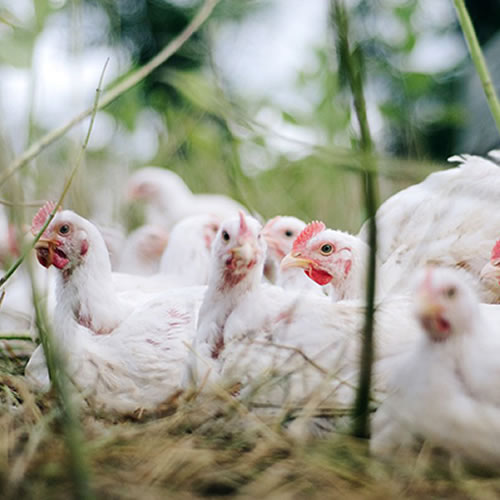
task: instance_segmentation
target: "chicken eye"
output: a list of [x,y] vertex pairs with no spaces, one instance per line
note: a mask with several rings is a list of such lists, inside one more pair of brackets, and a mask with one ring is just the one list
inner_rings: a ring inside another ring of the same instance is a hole
[[225,231],[222,231],[222,236],[223,240],[227,242],[228,241],[230,240],[230,236],[227,231],[223,230]]
[[293,231],[291,230],[286,230],[285,232],[285,236],[288,237],[292,237],[293,235]]
[[447,297],[449,298],[453,298],[456,295],[457,291],[456,287],[448,287],[445,292]]
[[334,249],[333,245],[329,244],[325,244],[321,246],[320,251],[323,255],[330,255],[332,252],[333,254]]
[[67,224],[63,224],[59,229],[59,233],[63,235],[68,234],[70,230],[70,226]]

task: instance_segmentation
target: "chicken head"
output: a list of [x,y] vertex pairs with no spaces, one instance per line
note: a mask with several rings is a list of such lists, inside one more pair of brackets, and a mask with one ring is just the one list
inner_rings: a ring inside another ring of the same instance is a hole
[[478,314],[478,300],[472,288],[465,283],[463,274],[459,273],[452,269],[428,267],[422,271],[417,278],[415,301],[415,311],[417,318],[428,336],[432,342],[444,342],[451,336],[465,333],[469,330],[473,320]]
[[[52,265],[61,270],[66,270],[78,266],[86,257],[89,247],[89,237],[84,224],[81,224],[82,218],[73,212],[68,210],[64,210],[57,213],[35,246],[38,261],[43,266],[48,268]],[[32,225],[32,231],[35,235],[43,226],[47,217],[49,216],[55,205],[49,201],[34,217]]]
[[320,285],[325,285],[331,282],[336,286],[346,279],[350,273],[354,262],[354,250],[357,243],[355,237],[341,231],[326,229],[324,222],[314,221],[307,225],[295,240],[291,252],[285,256],[281,263],[281,268],[285,269],[293,267],[303,268],[307,276]]
[[258,266],[262,266],[266,252],[266,244],[261,232],[261,225],[257,220],[250,216],[245,216],[241,211],[238,217],[229,219],[223,222],[213,243],[213,255],[219,266],[223,267],[224,282],[232,286],[238,283],[252,270]]
[[268,248],[268,256],[277,260],[277,261],[281,261],[285,255],[291,251],[293,246],[293,242],[305,227],[306,225],[303,221],[295,217],[289,216],[276,216],[268,221],[263,228],[262,233],[266,241]]

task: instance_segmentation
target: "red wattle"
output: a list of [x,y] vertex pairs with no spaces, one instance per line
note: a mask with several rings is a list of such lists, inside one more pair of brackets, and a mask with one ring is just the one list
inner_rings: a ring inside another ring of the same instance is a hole
[[311,267],[305,271],[305,274],[314,281],[318,284],[322,286],[327,284],[332,280],[333,276],[326,272],[322,270],[313,268]]
[[61,256],[56,253],[55,252],[52,256],[52,263],[55,267],[59,269],[63,269],[68,263],[69,261],[70,260]]

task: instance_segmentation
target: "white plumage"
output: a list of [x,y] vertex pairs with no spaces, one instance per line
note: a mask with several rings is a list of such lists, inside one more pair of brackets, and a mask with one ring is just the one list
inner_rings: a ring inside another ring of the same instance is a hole
[[152,275],[158,272],[160,267],[160,260],[164,252],[168,242],[168,234],[162,226],[148,224],[139,227],[127,236],[121,255],[120,263],[118,268],[119,272],[145,276]]
[[[440,265],[459,268],[468,272],[479,282],[481,271],[500,232],[500,213],[495,209],[500,188],[500,169],[494,162],[475,156],[453,157],[464,163],[460,166],[432,174],[419,184],[410,187],[389,198],[377,211],[378,245],[378,292],[387,293],[395,292],[400,293],[407,291],[413,271],[427,264]],[[337,299],[351,299],[364,297],[368,253],[366,224],[361,230],[358,237],[339,231],[327,229],[322,223],[314,222],[305,229],[299,245],[295,244],[293,250],[284,260],[282,267],[302,267],[310,278],[320,284],[331,283]],[[489,300],[491,295],[484,293],[483,300]]]
[[169,244],[161,258],[159,272],[164,275],[175,277],[182,286],[198,285],[206,285],[208,280],[208,272],[212,242],[218,230],[221,221],[218,217],[211,215],[194,215],[186,218],[176,224],[171,231]]
[[140,292],[144,294],[163,292],[168,289],[189,286],[207,285],[211,244],[220,223],[218,217],[207,215],[199,215],[185,218],[174,226],[170,235],[168,245],[160,259],[160,268],[158,273],[148,276],[139,276],[118,272],[112,273],[112,281],[114,290],[120,293],[131,292]]
[[[277,405],[288,403],[302,403],[318,390],[323,400],[346,406],[352,404],[353,388],[357,381],[360,334],[364,318],[364,308],[359,301],[333,303],[327,298],[288,292],[278,287],[260,283],[265,255],[265,243],[259,232],[261,227],[254,219],[241,216],[240,220],[232,219],[224,222],[214,243],[212,267],[208,288],[200,313],[192,363],[195,380],[202,381],[208,376],[225,383],[236,382],[243,384],[247,391],[271,375],[276,381],[262,391],[262,400]],[[378,389],[384,390],[384,381],[393,361],[414,342],[418,326],[412,321],[407,321],[408,301],[404,298],[396,298],[381,304],[377,311],[377,359],[376,368]]]
[[[351,407],[358,381],[361,340],[365,317],[364,298],[368,250],[365,227],[358,236],[328,229],[318,221],[307,224],[293,217],[274,217],[262,228],[257,220],[238,211],[242,207],[226,196],[193,194],[179,176],[167,170],[148,166],[130,177],[129,196],[147,202],[147,220],[163,227],[154,237],[159,245],[144,238],[146,226],[130,238],[122,253],[121,273],[113,273],[103,238],[94,225],[70,211],[59,212],[36,247],[40,264],[57,267],[57,301],[52,326],[58,348],[65,360],[70,378],[92,407],[123,413],[153,408],[185,389],[187,379],[208,390],[214,382],[237,388],[238,397],[274,407],[316,405]],[[481,299],[500,303],[500,245],[493,246],[500,233],[500,217],[495,209],[500,188],[500,171],[494,162],[474,156],[454,157],[462,165],[433,175],[387,200],[376,213],[379,231],[378,287],[375,322],[374,396],[383,402],[373,421],[372,451],[379,454],[389,453],[422,437],[478,463],[499,464],[500,397],[496,382],[499,374],[500,340],[498,306],[479,305],[467,281],[481,284]],[[36,349],[25,373],[33,384],[46,388],[49,381],[41,347]],[[415,315],[408,287],[413,271],[428,262],[466,271],[431,270],[419,282]],[[52,206],[45,206],[34,219],[34,229],[41,227]],[[171,231],[169,244],[157,267],[166,229]],[[262,283],[264,264],[275,282],[277,286]],[[336,303],[324,296],[323,287],[331,285]],[[4,225],[0,214],[0,234]]]
[[417,317],[423,328],[419,341],[401,361],[390,380],[391,394],[374,415],[371,450],[378,455],[391,454],[399,448],[411,446],[418,437],[426,439],[469,460],[485,464],[500,464],[500,449],[497,444],[500,437],[500,393],[497,382],[500,372],[500,333],[499,329],[500,307],[493,305],[479,305],[475,294],[462,275],[450,269],[427,269],[421,276],[418,282],[415,308]]
[[[469,155],[453,156],[450,161],[459,162],[460,166],[431,174],[422,182],[406,189],[389,198],[377,211],[377,222],[379,233],[378,254],[382,263],[388,261],[395,252],[399,251],[399,260],[404,261],[405,269],[410,269],[426,264],[462,267],[478,278],[482,268],[489,258],[491,250],[500,233],[500,214],[497,208],[500,189],[500,167],[495,163],[485,158]],[[366,224],[358,234],[366,240],[367,230]]]
[[[62,211],[56,215],[36,247],[39,262],[46,267],[53,265],[59,270],[57,277],[57,304],[54,316],[53,330],[58,346],[64,357],[72,381],[95,407],[122,412],[132,412],[140,408],[153,408],[179,390],[187,351],[186,345],[194,334],[197,314],[203,295],[203,287],[193,287],[154,296],[131,290],[118,294],[113,288],[111,268],[107,251],[101,235],[94,225],[71,211]],[[26,374],[31,381],[40,386],[46,385],[47,375],[40,346],[26,368]],[[41,220],[51,211],[41,209]]]
[[181,178],[171,170],[155,167],[144,167],[133,174],[128,183],[128,194],[130,199],[146,201],[146,217],[148,223],[162,225],[169,231],[174,224],[186,217],[193,215],[213,215],[223,219],[237,214],[239,210],[245,210],[240,204],[225,195],[213,194],[193,194]]

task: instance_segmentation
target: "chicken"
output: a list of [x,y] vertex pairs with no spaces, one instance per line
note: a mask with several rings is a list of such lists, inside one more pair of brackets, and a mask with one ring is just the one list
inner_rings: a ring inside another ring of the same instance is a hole
[[[223,223],[213,244],[211,270],[208,288],[201,308],[191,363],[191,379],[201,384],[207,379],[212,382],[240,383],[246,395],[258,386],[264,402],[279,406],[286,403],[301,404],[314,394],[319,394],[319,401],[348,406],[352,404],[357,378],[361,332],[364,321],[364,308],[362,302],[356,301],[333,303],[326,297],[290,292],[279,287],[261,283],[265,254],[265,241],[260,230],[260,224],[253,218],[241,214],[239,219],[229,219]],[[410,304],[405,297],[397,297],[378,305],[376,319],[377,351],[376,375],[377,389],[384,391],[386,375],[395,359],[413,343],[418,330],[416,323],[405,319]],[[271,377],[274,381],[264,389],[261,382]]]
[[416,437],[421,437],[466,459],[483,464],[500,465],[500,394],[496,382],[500,373],[500,333],[499,329],[500,307],[495,305],[480,305],[476,295],[462,275],[451,269],[428,268],[419,278],[415,299],[415,314],[423,329],[419,341],[401,361],[390,378],[389,386],[393,391],[374,415],[371,446],[373,453],[382,455],[391,454],[399,448],[413,446]]
[[118,292],[126,292],[132,289],[146,294],[162,292],[168,289],[188,286],[207,285],[211,243],[218,229],[220,221],[217,217],[208,215],[189,216],[175,225],[169,237],[169,243],[160,260],[160,268],[158,273],[150,276],[138,276],[125,273],[112,273],[113,288]]
[[242,206],[227,196],[214,194],[193,194],[181,178],[171,170],[155,167],[145,167],[134,173],[128,181],[128,197],[132,200],[140,200],[146,202],[147,206],[146,217],[148,223],[162,225],[169,231],[175,223],[188,216],[201,214],[218,216],[222,219],[237,214],[239,210],[244,210]]
[[[66,362],[69,375],[74,384],[94,407],[124,413],[153,408],[179,390],[189,343],[194,333],[197,314],[205,290],[201,287],[190,287],[152,296],[143,295],[134,290],[118,294],[113,287],[109,257],[102,236],[94,225],[71,211],[65,209],[56,215],[35,248],[38,260],[44,267],[56,266],[57,270],[57,303],[52,327],[56,342]],[[26,367],[26,376],[35,385],[46,386],[47,374],[40,346]],[[40,210],[33,220],[33,232],[37,232],[54,206],[49,203]]]
[[[488,257],[500,231],[500,215],[497,210],[498,196],[500,192],[500,169],[497,164],[485,158],[469,155],[453,156],[450,161],[459,162],[461,166],[432,174],[422,182],[398,193],[383,203],[377,212],[378,242],[378,255],[382,263],[388,261],[395,252],[399,252],[399,260],[403,262],[406,270],[417,269],[426,263],[464,268],[477,278]],[[366,223],[358,234],[366,242],[367,232]]]
[[[500,216],[496,215],[495,205],[500,188],[500,168],[491,161],[475,156],[460,157],[463,164],[459,167],[432,174],[423,182],[399,192],[384,203],[377,212],[378,236],[377,254],[379,270],[378,293],[405,293],[411,281],[409,277],[413,271],[427,264],[455,267],[466,271],[479,281],[482,268],[500,231]],[[367,230],[364,226],[358,236],[326,228],[322,222],[314,222],[307,226],[297,240],[291,253],[284,258],[281,265],[282,269],[301,267],[312,280],[321,285],[330,283],[335,291],[334,295],[338,300],[364,297],[367,261],[369,249],[365,241]],[[481,300],[490,301],[491,295],[486,292]]]
[[118,270],[121,272],[136,275],[148,276],[157,273],[160,267],[160,260],[166,248],[168,241],[168,234],[162,226],[148,224],[140,227],[130,233],[125,242],[121,256]]
[[267,257],[264,268],[264,274],[270,281],[286,289],[309,291],[320,295],[324,294],[322,287],[310,280],[297,268],[280,269],[280,263],[286,254],[292,250],[292,246],[294,241],[306,225],[303,221],[295,217],[287,216],[276,216],[268,221],[265,225],[262,232],[267,244]]
[[159,272],[164,275],[168,275],[176,278],[178,283],[183,286],[200,285],[206,285],[208,280],[208,272],[212,242],[219,228],[221,220],[217,217],[210,215],[196,215],[185,218],[173,227],[170,237],[170,242],[161,258]]

